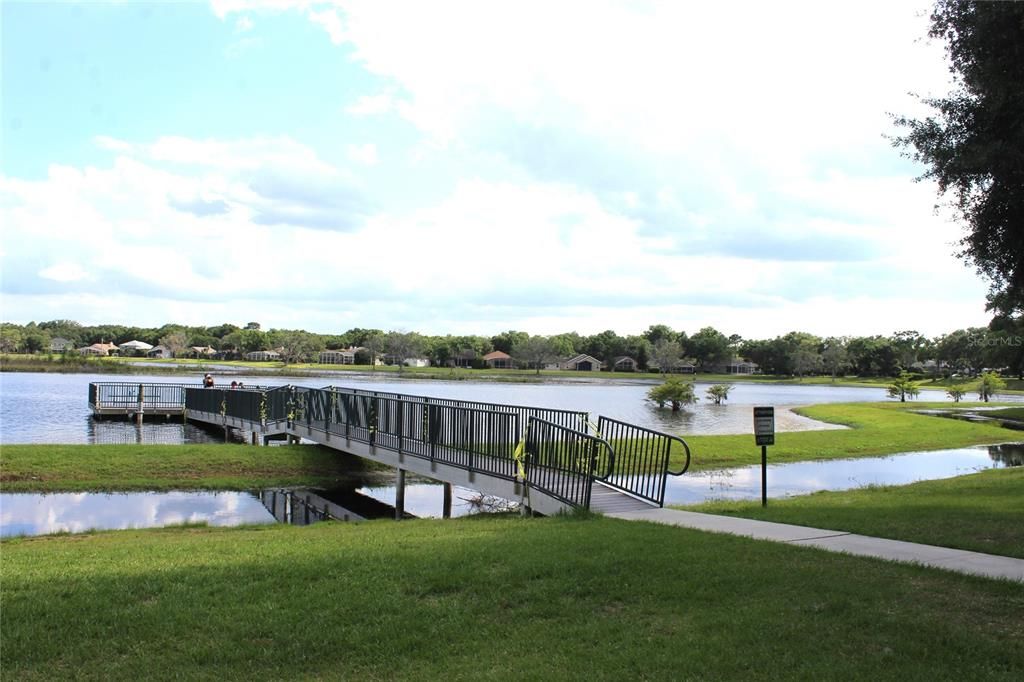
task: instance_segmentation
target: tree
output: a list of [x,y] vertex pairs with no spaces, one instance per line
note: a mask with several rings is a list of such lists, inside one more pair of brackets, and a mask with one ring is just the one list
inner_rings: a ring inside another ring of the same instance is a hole
[[535,367],[538,376],[542,367],[548,362],[556,358],[556,348],[550,339],[542,336],[533,336],[520,341],[513,347],[511,355],[518,361],[522,362],[528,367]]
[[423,339],[420,335],[413,332],[396,332],[392,331],[387,334],[384,340],[384,348],[389,355],[393,356],[397,362],[400,373],[402,371],[407,359],[418,356],[423,351],[424,343]]
[[324,348],[324,341],[317,335],[302,331],[287,331],[281,333],[278,339],[282,359],[286,364],[308,362]]
[[494,350],[502,351],[511,355],[513,347],[529,338],[529,334],[524,332],[509,330],[491,337],[490,341],[493,346]]
[[709,399],[713,400],[714,404],[719,405],[728,398],[728,395],[734,386],[730,384],[716,384],[711,386],[705,391]]
[[664,383],[649,390],[647,399],[657,404],[659,408],[663,408],[666,402],[671,404],[672,411],[679,411],[681,405],[689,405],[697,402],[697,398],[694,394],[694,382],[685,382],[677,377],[671,377]]
[[845,370],[848,365],[848,356],[845,339],[830,337],[824,341],[824,348],[821,354],[822,363],[824,367],[830,374],[833,382],[835,381],[837,374]]
[[909,373],[902,372],[887,389],[888,396],[894,398],[899,398],[901,402],[906,402],[907,397],[913,398],[919,395],[919,390],[914,383]]
[[946,392],[947,396],[951,398],[955,403],[959,403],[963,398],[965,394],[965,391],[959,388],[954,387],[947,390]]
[[730,354],[730,339],[712,327],[704,327],[688,339],[688,351],[697,361],[703,369],[707,369],[714,365],[727,361]]
[[160,339],[160,345],[163,345],[169,352],[172,357],[176,357],[183,352],[187,345],[187,337],[184,331],[176,331],[165,336]]
[[928,166],[921,178],[936,180],[940,197],[951,194],[953,207],[967,231],[957,255],[973,265],[990,281],[989,308],[1009,315],[1024,312],[1024,196],[1024,125],[1024,88],[1020,87],[1024,68],[1024,2],[977,2],[973,0],[937,0],[931,16],[930,38],[945,40],[954,87],[946,97],[921,100],[935,112],[922,120],[897,117],[895,123],[909,132],[893,139],[893,145],[904,148],[904,154]]
[[663,338],[653,345],[650,355],[651,360],[655,363],[662,374],[672,371],[675,365],[679,360],[682,354],[682,349],[679,343],[675,341],[668,341]]
[[978,387],[979,399],[985,402],[989,402],[991,397],[999,391],[1006,388],[1006,382],[999,377],[995,372],[986,372],[981,375],[981,380]]

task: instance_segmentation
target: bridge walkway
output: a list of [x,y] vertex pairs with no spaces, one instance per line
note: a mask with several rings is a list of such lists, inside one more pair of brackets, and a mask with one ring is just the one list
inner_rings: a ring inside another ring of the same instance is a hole
[[[549,514],[580,508],[603,513],[639,511],[663,506],[666,476],[683,474],[689,465],[690,451],[683,439],[604,417],[594,423],[583,412],[407,395],[334,387],[320,389],[290,386],[232,389],[182,385],[179,390],[183,416],[189,420],[250,433],[253,443],[281,437],[301,438],[352,455],[376,461],[402,472],[409,472],[511,500],[520,500],[539,513]],[[141,389],[110,388],[90,384],[90,404],[111,393],[130,398],[151,393]],[[672,447],[682,448],[686,463],[679,472],[668,471]],[[173,403],[175,398],[164,395],[168,385],[160,385],[161,401]]]

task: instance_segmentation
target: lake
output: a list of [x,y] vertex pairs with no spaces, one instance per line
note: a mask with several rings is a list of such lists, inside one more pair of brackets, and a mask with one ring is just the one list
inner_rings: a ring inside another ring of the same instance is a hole
[[[305,377],[254,377],[231,375],[218,381],[241,380],[250,385],[352,386],[365,389],[505,404],[513,404],[587,411],[677,435],[752,433],[752,405],[776,405],[776,430],[787,431],[843,427],[827,425],[791,413],[785,407],[821,403],[887,400],[884,388],[838,387],[823,385],[736,383],[725,405],[714,405],[702,399],[698,404],[680,412],[656,408],[644,399],[652,383],[641,381],[568,381],[553,383],[518,383],[381,379],[351,376]],[[0,444],[27,443],[158,443],[204,442],[218,437],[193,426],[170,422],[148,422],[140,428],[128,422],[91,420],[87,399],[89,382],[119,381],[157,383],[177,383],[198,381],[200,377],[113,375],[28,373],[0,373]],[[921,400],[938,401],[946,399],[943,391],[922,391]],[[709,384],[698,381],[696,393],[702,397]]]

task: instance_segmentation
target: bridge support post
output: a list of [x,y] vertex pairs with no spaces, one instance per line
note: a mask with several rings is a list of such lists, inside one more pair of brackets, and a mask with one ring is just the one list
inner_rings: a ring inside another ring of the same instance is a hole
[[442,515],[445,520],[451,518],[452,502],[452,484],[444,481],[443,486],[443,508]]
[[250,441],[253,446],[259,445],[258,433],[256,431],[252,431]]
[[400,520],[404,517],[405,489],[405,477],[406,471],[402,468],[397,469],[396,482],[395,520]]

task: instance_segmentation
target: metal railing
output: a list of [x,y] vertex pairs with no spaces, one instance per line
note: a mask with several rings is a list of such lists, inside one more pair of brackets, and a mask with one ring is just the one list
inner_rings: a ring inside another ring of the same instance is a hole
[[491,403],[450,398],[443,398],[388,392],[372,391],[364,389],[335,387],[331,386],[331,390],[348,392],[358,395],[393,398],[414,401],[419,401],[431,404],[444,405],[498,411],[513,412],[519,415],[520,421],[523,425],[532,417],[540,418],[570,428],[581,430],[585,429],[589,418],[589,412],[517,405]]
[[521,434],[519,418],[515,412],[435,404],[412,399],[385,397],[336,389],[315,389],[295,387],[293,391],[294,421],[311,429],[398,452],[509,480],[516,479],[516,467],[512,455]]
[[[524,467],[527,485],[568,504],[589,509],[592,482],[597,479],[611,487],[662,506],[667,475],[682,475],[690,465],[690,448],[681,438],[600,416],[596,434],[587,433],[586,413],[505,405],[331,387],[322,389],[284,385],[273,389],[246,390],[190,388],[184,392],[186,408],[261,423],[287,421],[290,428],[300,424],[307,429],[434,461],[508,480],[519,480],[520,472],[514,454],[526,423]],[[686,459],[681,471],[668,471],[673,444],[681,445]],[[536,415],[554,413],[555,420]]]
[[589,509],[593,478],[606,478],[615,467],[615,452],[605,439],[540,418],[531,418],[528,425],[526,440],[526,477],[530,487],[539,489],[561,501],[585,509]]
[[91,382],[89,386],[89,406],[95,410],[137,410],[141,407],[141,411],[179,410],[185,407],[185,389],[198,387],[202,384],[141,383],[135,382]]
[[[609,468],[607,475],[600,477],[603,482],[612,487],[663,506],[667,475],[680,476],[688,470],[691,458],[689,446],[683,439],[660,432],[602,416],[598,422],[597,428],[600,435],[614,446],[615,458],[614,466]],[[681,445],[685,453],[685,463],[681,470],[673,472],[668,469],[673,442]]]

